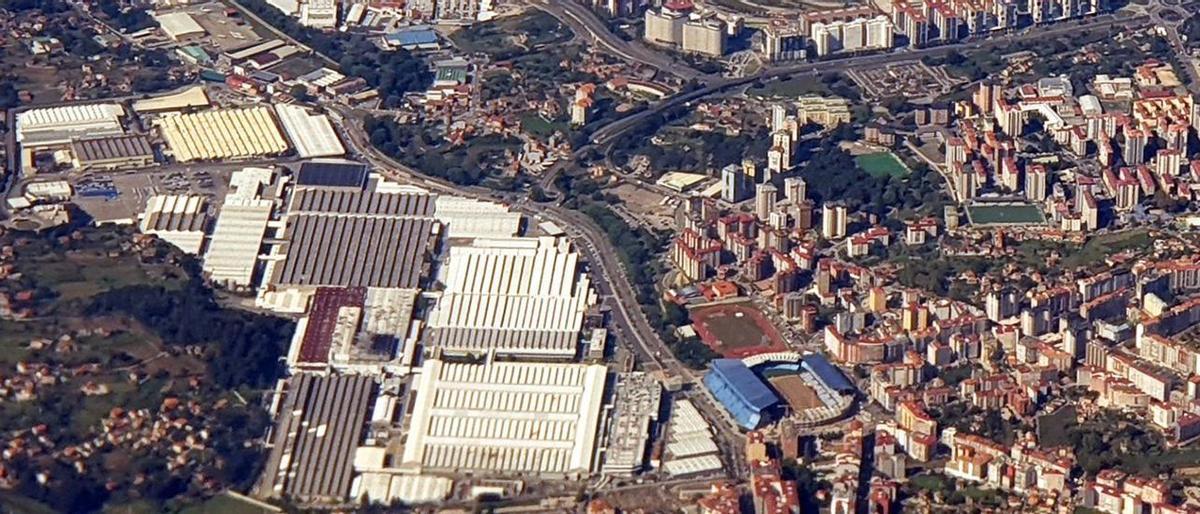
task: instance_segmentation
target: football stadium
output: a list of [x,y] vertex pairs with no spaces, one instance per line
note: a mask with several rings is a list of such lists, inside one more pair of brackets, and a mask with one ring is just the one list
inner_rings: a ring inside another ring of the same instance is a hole
[[741,359],[718,359],[713,361],[703,380],[706,388],[739,425],[749,431],[787,417],[799,427],[814,427],[838,421],[848,413],[853,404],[857,391],[853,384],[822,355],[791,352],[760,353]]

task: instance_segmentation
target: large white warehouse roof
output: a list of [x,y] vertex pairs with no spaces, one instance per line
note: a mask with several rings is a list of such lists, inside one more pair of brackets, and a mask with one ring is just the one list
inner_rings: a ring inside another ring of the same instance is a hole
[[120,104],[86,104],[34,109],[19,113],[16,117],[16,138],[18,142],[28,145],[53,144],[64,144],[76,137],[95,137],[117,135],[124,133],[120,118],[126,113]]
[[288,150],[288,145],[275,123],[269,108],[263,105],[249,108],[216,110],[162,117],[158,122],[164,137],[178,162],[187,162],[201,160],[234,159],[280,154]]
[[285,132],[297,150],[297,154],[302,158],[340,156],[344,154],[345,150],[332,126],[328,117],[323,114],[310,114],[306,108],[299,106],[287,104],[278,104],[274,107]]
[[546,474],[558,476],[587,474],[591,471],[606,377],[606,368],[601,365],[495,362],[484,364],[451,363],[433,359],[426,361],[416,385],[417,394],[401,465],[419,470],[470,471],[497,474]]
[[429,343],[451,353],[480,353],[492,350],[505,354],[569,357],[575,354],[584,315],[594,299],[589,280],[580,268],[578,254],[569,249],[564,241],[553,238],[508,238],[504,239],[477,239],[468,245],[451,247],[445,269],[445,291],[429,316]]
[[261,197],[261,190],[274,179],[272,170],[259,168],[248,168],[234,173],[231,177],[230,192],[226,194],[224,203],[218,216],[203,264],[203,268],[215,282],[241,286],[250,286],[264,236],[273,208],[273,200]]

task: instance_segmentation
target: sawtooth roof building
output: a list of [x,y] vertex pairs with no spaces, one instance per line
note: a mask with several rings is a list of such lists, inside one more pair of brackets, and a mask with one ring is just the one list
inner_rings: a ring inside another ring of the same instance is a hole
[[177,162],[207,161],[229,159],[242,159],[282,154],[288,150],[289,146],[271,114],[271,109],[263,105],[246,108],[213,110],[194,113],[165,116],[155,120]]
[[589,474],[593,468],[606,378],[606,368],[602,365],[508,362],[491,362],[484,364],[453,363],[432,359],[426,361],[415,384],[416,396],[409,425],[410,429],[400,464],[402,468],[418,471],[471,472],[493,475],[533,474],[548,477],[575,477]]
[[155,163],[155,151],[148,138],[142,135],[128,134],[126,135],[94,137],[75,139],[71,142],[71,150],[74,167],[78,169],[92,169],[113,170],[123,168],[147,167]]
[[493,350],[499,354],[530,357],[572,358],[576,355],[584,316],[595,300],[589,278],[582,272],[578,254],[571,250],[566,240],[546,237],[536,238],[476,239],[469,244],[451,247],[440,278],[446,289],[429,315],[426,344],[450,354],[482,354]]
[[207,217],[206,211],[207,207],[203,196],[193,195],[156,195],[149,198],[139,222],[139,228],[143,233],[154,235],[190,254],[196,255],[200,253],[204,240]]
[[345,375],[327,377],[303,373],[287,379],[287,388],[279,409],[280,416],[277,424],[271,451],[264,473],[260,491],[263,496],[279,498],[283,497],[304,502],[343,502],[348,498],[353,478],[353,462],[375,389],[373,378],[367,376]]
[[274,265],[273,285],[280,288],[313,288],[323,286],[397,288],[417,288],[425,271],[437,224],[433,218],[433,195],[421,193],[383,193],[372,191],[352,191],[341,188],[298,188],[293,192],[286,220],[282,261]]

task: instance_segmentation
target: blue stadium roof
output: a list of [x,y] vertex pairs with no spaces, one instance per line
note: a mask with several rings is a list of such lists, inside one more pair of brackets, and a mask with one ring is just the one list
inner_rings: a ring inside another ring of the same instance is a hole
[[711,364],[712,372],[720,374],[726,383],[735,389],[740,397],[749,405],[760,410],[768,409],[779,400],[772,391],[763,383],[761,378],[752,371],[740,359],[716,359]]
[[761,379],[740,360],[734,359],[719,359],[712,362],[702,382],[712,394],[739,424],[748,429],[755,429],[762,421],[767,410],[778,402],[776,395],[763,383]]
[[802,362],[804,367],[829,387],[835,391],[842,393],[852,393],[858,391],[851,382],[832,364],[823,355],[815,354],[811,354],[803,357]]

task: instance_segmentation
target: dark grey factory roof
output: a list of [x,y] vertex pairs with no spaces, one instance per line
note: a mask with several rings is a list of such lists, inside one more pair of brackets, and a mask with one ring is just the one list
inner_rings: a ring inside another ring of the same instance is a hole
[[321,376],[302,373],[289,378],[288,389],[280,408],[280,416],[274,437],[274,443],[264,476],[265,495],[278,497],[283,495],[303,501],[324,500],[344,500],[349,494],[352,478],[353,458],[372,397],[374,382],[369,376]]
[[288,242],[287,256],[275,283],[297,285],[363,287],[416,288],[422,273],[434,223],[432,220],[390,217],[322,215],[301,215],[289,218],[286,238]]
[[351,162],[320,161],[302,163],[297,173],[296,186],[317,186],[350,188],[361,190],[365,187],[368,174],[367,167],[363,164]]
[[282,285],[363,287],[416,288],[424,270],[435,223],[433,219],[434,197],[428,194],[414,193],[393,194],[368,191],[350,191],[340,188],[302,188],[294,191],[288,215],[284,239],[287,243],[285,261],[277,267],[272,283]]
[[349,191],[339,188],[307,188],[295,190],[289,213],[313,213],[354,214],[392,216],[433,217],[434,209],[434,196],[417,193],[401,194],[381,193],[365,191]]
[[88,162],[103,161],[115,159],[153,157],[154,153],[153,148],[147,138],[141,135],[123,135],[119,136],[88,138],[75,140],[72,146],[76,157],[82,162]]
[[557,331],[462,327],[432,327],[427,330],[427,345],[440,348],[451,353],[481,353],[496,349],[503,353],[554,353],[576,348],[579,336],[578,331]]

